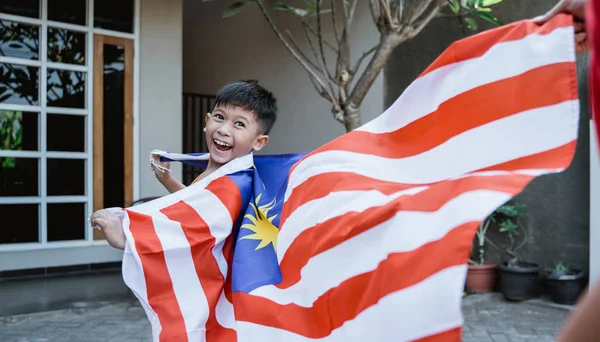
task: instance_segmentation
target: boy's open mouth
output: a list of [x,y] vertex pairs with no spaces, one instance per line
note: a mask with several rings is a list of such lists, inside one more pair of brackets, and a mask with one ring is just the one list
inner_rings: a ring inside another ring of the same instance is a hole
[[221,151],[227,151],[231,149],[232,149],[232,145],[226,143],[215,139],[213,139],[213,143],[216,149],[220,150]]

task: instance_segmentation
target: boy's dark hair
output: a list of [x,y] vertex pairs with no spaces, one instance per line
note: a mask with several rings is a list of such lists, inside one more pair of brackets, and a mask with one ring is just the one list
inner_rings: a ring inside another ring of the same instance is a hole
[[275,98],[271,92],[267,91],[264,87],[260,86],[256,80],[242,80],[236,82],[230,83],[224,86],[217,94],[214,107],[221,105],[231,105],[243,108],[254,113],[258,122],[261,127],[264,134],[268,134],[276,120],[277,107]]

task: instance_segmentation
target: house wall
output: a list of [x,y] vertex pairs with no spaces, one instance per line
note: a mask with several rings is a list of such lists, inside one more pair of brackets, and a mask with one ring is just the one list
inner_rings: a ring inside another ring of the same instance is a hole
[[[242,79],[256,79],[277,96],[280,111],[268,145],[261,153],[279,153],[308,151],[320,146],[345,132],[344,127],[333,119],[329,103],[316,93],[305,71],[288,52],[273,33],[257,7],[251,3],[241,14],[231,18],[222,18],[225,2],[204,2],[193,0],[184,0],[183,55],[183,91],[192,93],[215,94],[226,83]],[[360,0],[352,30],[352,52],[354,60],[378,42],[378,33],[368,14],[368,3]],[[363,123],[381,114],[383,110],[383,78],[380,74],[363,104]],[[272,14],[280,28],[288,28],[303,48],[309,51],[300,26],[296,24],[300,21],[291,14],[277,11]],[[331,37],[332,28],[326,25],[323,30],[327,36]],[[323,21],[329,23],[329,18],[326,14]],[[336,60],[331,57],[331,65]]]
[[[589,113],[587,102],[587,55],[579,55],[578,66],[581,106],[580,134],[575,157],[570,168],[561,174],[544,176],[533,181],[518,198],[528,206],[531,217],[528,227],[530,242],[521,249],[523,258],[549,266],[559,262],[588,270],[589,261],[590,217],[590,204]],[[454,41],[464,36],[455,19],[437,18],[413,41],[400,46],[395,52],[385,71],[385,105],[390,105],[421,72]],[[505,0],[502,4],[494,7],[496,16],[504,22],[510,22],[533,17],[543,13],[550,8],[556,1],[538,0],[519,1],[515,0]],[[483,25],[485,29],[491,26]]]
[[[155,178],[154,173],[150,171],[148,157],[150,150],[157,149],[179,152],[181,148],[182,116],[182,0],[142,0],[141,9],[141,31],[139,52],[140,58],[140,95],[139,152],[139,166],[140,198],[151,196],[164,195],[168,193]],[[181,178],[181,165],[173,163],[172,168],[174,177]]]

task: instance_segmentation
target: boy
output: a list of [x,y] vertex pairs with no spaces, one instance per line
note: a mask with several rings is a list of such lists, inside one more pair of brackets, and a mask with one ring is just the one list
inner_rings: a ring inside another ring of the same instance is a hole
[[[209,158],[206,170],[193,181],[195,182],[205,177],[230,161],[247,154],[262,149],[269,141],[268,134],[276,119],[277,106],[276,100],[272,94],[253,80],[230,83],[222,88],[217,95],[212,113],[207,113],[205,119],[205,135],[209,153]],[[125,249],[125,238],[119,218],[115,213],[105,210],[101,210],[94,213],[90,219],[92,226],[99,226],[103,231],[107,241],[113,248]],[[158,156],[154,156],[154,164],[161,166],[150,165],[157,178],[171,194],[186,187],[180,182],[171,177],[170,173],[161,171],[164,168],[169,168],[171,163],[161,163]]]

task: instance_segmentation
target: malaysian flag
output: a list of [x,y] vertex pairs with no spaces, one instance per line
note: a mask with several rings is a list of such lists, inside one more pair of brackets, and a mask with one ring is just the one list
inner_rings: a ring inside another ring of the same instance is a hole
[[[206,178],[178,192],[123,211],[122,219],[127,239],[123,262],[123,278],[145,308],[156,341],[460,341],[462,323],[461,302],[469,252],[476,228],[485,217],[524,189],[536,176],[563,171],[572,161],[577,141],[579,111],[572,18],[562,14],[541,27],[527,20],[494,29],[453,43],[380,117],[308,154],[258,156],[248,155],[230,162]],[[165,160],[201,165],[206,155],[159,152]]]

